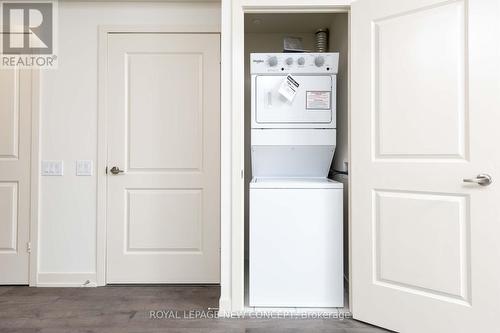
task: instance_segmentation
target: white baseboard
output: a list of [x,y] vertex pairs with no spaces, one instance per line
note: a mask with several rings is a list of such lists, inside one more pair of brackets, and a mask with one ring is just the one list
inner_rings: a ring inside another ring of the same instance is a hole
[[44,273],[38,273],[36,284],[33,286],[40,287],[96,287],[97,274],[94,272],[71,272],[65,273],[59,272],[48,272]]

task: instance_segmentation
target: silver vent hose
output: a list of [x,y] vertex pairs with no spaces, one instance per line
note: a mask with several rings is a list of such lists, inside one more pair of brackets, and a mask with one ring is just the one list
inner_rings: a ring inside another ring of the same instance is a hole
[[318,29],[315,34],[315,46],[316,52],[328,52],[328,50],[329,30],[326,28],[321,28],[323,29]]

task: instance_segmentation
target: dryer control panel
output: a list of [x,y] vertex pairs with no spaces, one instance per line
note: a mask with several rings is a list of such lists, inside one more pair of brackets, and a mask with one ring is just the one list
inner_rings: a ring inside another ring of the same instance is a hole
[[338,74],[338,69],[339,53],[253,53],[250,55],[251,67],[251,74],[278,74],[283,73],[306,74]]

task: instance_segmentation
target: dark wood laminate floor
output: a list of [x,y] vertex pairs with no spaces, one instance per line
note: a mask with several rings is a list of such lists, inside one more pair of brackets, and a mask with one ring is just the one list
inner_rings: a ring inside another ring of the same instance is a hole
[[0,332],[37,332],[48,333],[71,332],[118,332],[123,333],[134,332],[209,333],[229,332],[240,333],[296,333],[301,332],[338,333],[366,333],[387,332],[378,328],[349,319],[219,319],[150,319],[150,311],[165,309],[167,314],[177,313],[183,317],[184,311],[205,309],[218,306],[219,288],[214,286],[112,286],[97,288],[37,288],[0,286]]

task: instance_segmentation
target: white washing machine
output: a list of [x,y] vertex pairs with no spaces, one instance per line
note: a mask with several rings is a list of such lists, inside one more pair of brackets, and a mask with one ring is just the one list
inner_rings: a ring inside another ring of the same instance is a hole
[[253,180],[250,185],[249,286],[249,305],[257,307],[343,307],[343,214],[342,207],[343,185],[327,178],[335,149],[336,139],[336,76],[338,69],[338,53],[311,53],[289,54],[251,54],[252,96],[252,109],[251,152]]

